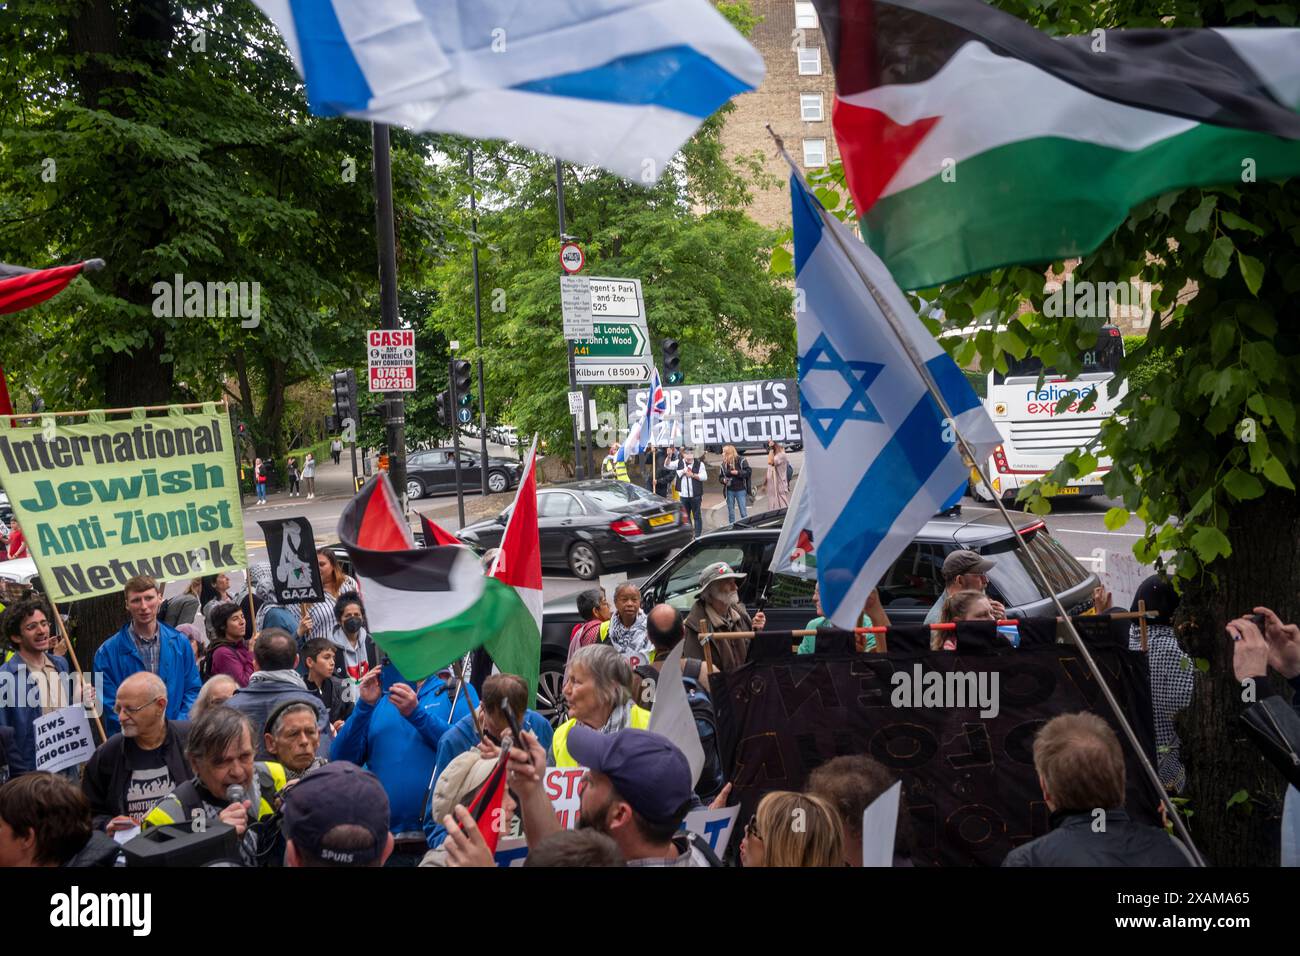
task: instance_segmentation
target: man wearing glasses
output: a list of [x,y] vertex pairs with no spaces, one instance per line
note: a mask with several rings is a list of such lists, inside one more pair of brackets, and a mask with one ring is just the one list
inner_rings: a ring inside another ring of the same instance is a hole
[[[954,551],[945,558],[942,571],[945,585],[945,589],[923,620],[926,625],[940,623],[944,603],[950,595],[967,590],[986,592],[988,581],[988,573],[997,563],[973,551],[963,549]],[[1005,618],[1005,607],[1001,603],[990,598],[990,603],[999,620]]]
[[129,676],[119,687],[113,709],[122,729],[94,752],[86,768],[81,787],[91,805],[93,826],[111,834],[136,827],[153,806],[191,776],[184,752],[189,730],[188,722],[167,720],[167,687],[156,674],[141,672]]
[[[17,651],[0,670],[0,726],[12,728],[15,733],[9,753],[10,776],[15,776],[36,770],[34,724],[38,718],[77,702],[66,659],[51,653],[54,643],[49,614],[43,601],[30,597],[11,605],[4,618],[4,634]],[[80,699],[89,705],[95,702],[93,687],[85,685]],[[79,774],[79,767],[75,766],[61,772],[75,781]]]

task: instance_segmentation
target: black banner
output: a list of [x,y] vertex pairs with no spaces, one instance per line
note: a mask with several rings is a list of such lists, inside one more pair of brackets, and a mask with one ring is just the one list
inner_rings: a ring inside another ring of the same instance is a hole
[[[745,820],[768,790],[801,790],[811,770],[839,754],[868,754],[902,778],[912,826],[913,861],[918,865],[998,865],[1012,848],[1047,832],[1049,815],[1033,765],[1032,746],[1036,731],[1052,716],[1091,709],[1114,726],[1126,755],[1127,809],[1136,821],[1158,823],[1158,799],[1077,648],[1057,642],[1055,621],[1021,621],[1018,649],[996,635],[992,624],[960,624],[956,652],[929,652],[927,632],[921,627],[897,627],[887,632],[889,654],[853,654],[848,632],[830,631],[818,635],[816,654],[793,655],[788,634],[772,634],[753,641],[746,665],[712,679],[724,754]],[[1128,622],[1096,618],[1076,624],[1150,759],[1156,757],[1146,655],[1127,649]]]
[[[662,420],[673,423],[674,431],[680,433],[680,442],[693,447],[731,444],[748,447],[764,447],[769,440],[787,444],[803,441],[797,383],[789,378],[742,382],[664,386],[667,410]],[[629,419],[634,420],[645,410],[647,388],[628,389]]]
[[257,521],[265,536],[277,603],[284,605],[311,603],[326,600],[318,564],[313,532],[310,523],[304,518]]

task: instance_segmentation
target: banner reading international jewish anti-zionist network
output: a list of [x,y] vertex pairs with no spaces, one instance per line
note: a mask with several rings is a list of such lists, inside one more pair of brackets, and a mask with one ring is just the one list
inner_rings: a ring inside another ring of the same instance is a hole
[[145,574],[163,581],[228,571],[247,566],[236,468],[229,419],[214,405],[190,413],[115,421],[45,418],[39,427],[8,427],[12,419],[0,418],[0,477],[49,596],[56,600],[75,600],[118,591],[131,576]]

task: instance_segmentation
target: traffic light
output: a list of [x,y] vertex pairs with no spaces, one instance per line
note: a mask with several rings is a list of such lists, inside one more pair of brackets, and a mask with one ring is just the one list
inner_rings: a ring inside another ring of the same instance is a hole
[[441,391],[436,398],[436,413],[440,424],[444,426],[449,426],[452,418],[451,411],[451,399],[449,391]]
[[472,363],[466,360],[455,360],[453,364],[452,377],[453,394],[456,399],[455,419],[462,424],[466,424],[473,420],[473,411],[474,397],[472,389]]
[[352,369],[335,371],[331,376],[333,392],[335,412],[340,420],[350,418],[356,423],[358,417],[356,376]]
[[677,340],[669,338],[662,340],[661,345],[662,358],[665,377],[665,384],[670,385],[681,384],[684,380],[684,376],[680,369],[680,345]]

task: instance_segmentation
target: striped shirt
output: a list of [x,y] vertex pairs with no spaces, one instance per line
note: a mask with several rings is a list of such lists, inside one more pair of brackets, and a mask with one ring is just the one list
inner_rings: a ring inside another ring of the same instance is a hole
[[326,591],[327,599],[323,601],[308,605],[312,627],[305,639],[320,637],[329,638],[336,625],[334,610],[336,598],[342,594],[351,593],[360,593],[356,582],[351,576],[347,576],[333,595]]

